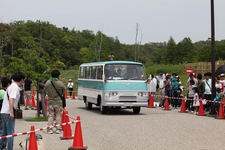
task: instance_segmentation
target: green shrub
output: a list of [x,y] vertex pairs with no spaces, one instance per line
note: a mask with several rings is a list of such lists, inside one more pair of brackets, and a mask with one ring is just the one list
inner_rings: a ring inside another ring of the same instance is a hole
[[63,70],[67,69],[67,67],[64,63],[60,61],[56,61],[55,64],[54,64],[57,69],[63,69]]

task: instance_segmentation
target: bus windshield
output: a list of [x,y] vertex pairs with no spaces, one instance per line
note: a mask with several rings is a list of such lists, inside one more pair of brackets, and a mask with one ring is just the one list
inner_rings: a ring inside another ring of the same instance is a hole
[[105,71],[105,78],[108,80],[145,80],[145,74],[143,65],[133,64],[109,64],[111,65],[106,65],[105,68],[104,73]]

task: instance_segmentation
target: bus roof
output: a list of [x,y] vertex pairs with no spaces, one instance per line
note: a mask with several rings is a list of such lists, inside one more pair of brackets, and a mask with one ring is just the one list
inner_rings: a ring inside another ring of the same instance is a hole
[[85,65],[83,66],[90,65],[99,65],[97,64],[101,65],[114,64],[131,64],[144,65],[141,63],[129,61],[107,61],[103,62],[99,62],[85,63],[81,64],[81,66]]

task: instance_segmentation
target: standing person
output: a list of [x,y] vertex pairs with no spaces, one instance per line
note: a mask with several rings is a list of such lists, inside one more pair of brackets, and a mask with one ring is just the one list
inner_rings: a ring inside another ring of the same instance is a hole
[[[150,85],[151,83],[155,85],[155,87],[157,86],[157,82],[156,77],[155,79],[153,74],[150,75],[151,77]],[[156,97],[154,95],[153,99],[155,103],[156,101]],[[151,93],[151,94],[156,95],[156,91],[152,92]],[[154,89],[158,90],[156,88]]]
[[[225,87],[225,85],[224,74],[221,74],[220,77],[220,83],[224,84],[223,85],[223,90]],[[225,93],[224,90],[223,92]]]
[[176,78],[172,78],[172,83],[173,97],[175,97],[173,102],[172,105],[173,108],[177,109],[178,105],[178,101],[179,95],[177,92],[181,84],[178,82],[177,82]]
[[70,94],[70,98],[71,98],[73,90],[74,82],[73,84],[72,79],[69,79],[69,82],[67,86],[68,86]]
[[172,78],[176,78],[177,74],[175,73],[173,73],[172,76]]
[[191,110],[190,106],[191,102],[193,107],[194,92],[193,89],[195,86],[196,88],[194,80],[190,80],[189,82],[188,91],[188,99],[192,99],[191,100],[187,100],[186,103],[186,108],[187,110],[185,111],[190,111]]
[[221,89],[221,92],[223,88],[223,84],[221,83],[220,82],[220,78],[216,76],[215,79],[215,85],[216,91],[220,91]]
[[165,78],[165,74],[159,73],[159,75],[155,77],[158,79],[159,83],[159,93],[160,99],[159,97],[160,101],[159,107],[163,106],[162,105],[164,93],[165,90],[163,86],[164,84]]
[[[62,101],[61,97],[65,91],[65,87],[62,81],[61,82],[61,77],[59,77],[60,73],[58,70],[53,70],[51,74],[52,78],[48,81],[46,82],[45,87],[45,91],[47,92],[48,98],[48,108],[47,113],[48,111],[48,126],[53,126],[53,122],[55,119],[57,125],[61,123],[61,118],[63,111]],[[60,134],[60,127],[56,127],[56,134]],[[48,129],[47,133],[52,134],[53,132],[53,130],[52,129]],[[59,92],[60,96],[58,95]],[[54,84],[54,88],[53,86]],[[58,90],[58,93],[57,92]]]
[[198,81],[194,76],[191,72],[189,75],[189,79],[188,79],[186,84],[188,88],[190,80],[193,80],[195,84],[196,88],[198,84]]
[[[180,96],[182,92],[182,88],[181,84],[182,84],[179,76],[176,76],[176,80],[180,85],[177,91],[176,91],[178,99],[179,98],[180,98]],[[181,106],[181,99],[179,99],[178,100],[178,108],[182,107]]]
[[[4,98],[5,92],[10,84],[11,84],[12,81],[11,80],[9,77],[2,77],[1,81],[2,85],[2,89],[0,91],[0,110],[1,112],[3,100]],[[5,148],[7,143],[7,139],[3,139],[3,143],[1,149],[4,149]],[[0,116],[0,135],[1,133],[3,128],[2,123],[1,114]]]
[[24,104],[23,94],[24,96],[23,92],[24,94],[24,85],[23,85],[21,86],[20,87],[20,101],[19,99],[20,103],[20,104]]
[[195,108],[195,113],[193,114],[197,115],[198,114],[199,100],[198,88],[196,87],[193,88],[194,94],[194,98],[193,105]]
[[198,81],[199,80],[198,84],[197,88],[198,86],[198,90],[199,98],[203,98],[204,97],[205,87],[205,83],[202,79],[202,74],[198,74],[197,77]]
[[[19,85],[20,87],[23,83],[25,78],[25,74],[21,72],[16,72],[13,78],[14,82],[8,87],[4,96],[4,98],[1,111],[1,115],[3,128],[2,130],[1,137],[3,136],[10,135],[14,134],[15,123],[14,114],[14,109],[16,109],[18,105],[19,97],[20,99],[19,90],[20,90]],[[7,147],[8,149],[9,150],[13,150],[13,145],[14,137],[12,137],[7,139],[8,143]],[[3,141],[3,139],[1,139],[0,142],[0,149],[2,149]]]
[[[211,100],[211,86],[212,88],[211,83],[210,74],[208,73],[206,73],[204,74],[205,78],[204,83],[205,81],[205,87],[204,98],[207,100]],[[207,102],[207,105],[204,107],[208,107],[206,109],[210,111],[211,110],[210,106],[211,108],[211,102]]]
[[[30,79],[31,77],[32,76],[28,75],[26,80],[24,82],[24,86],[25,92],[24,90],[25,104],[25,110],[28,110],[28,106],[27,101],[28,99],[30,103],[31,104],[32,95],[31,90],[31,88],[33,84],[32,85],[32,80]],[[32,105],[29,106],[31,107]]]
[[[167,74],[166,79],[164,82],[164,87],[165,89],[164,96],[166,96],[170,97],[171,95],[171,87],[172,83],[171,85],[170,75],[169,77]],[[162,105],[163,108],[164,106],[164,105],[166,98],[164,98]],[[168,99],[168,102],[170,102],[170,99]]]

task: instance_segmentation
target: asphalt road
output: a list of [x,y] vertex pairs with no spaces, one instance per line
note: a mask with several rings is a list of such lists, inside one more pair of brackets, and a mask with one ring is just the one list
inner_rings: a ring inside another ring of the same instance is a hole
[[[92,110],[86,110],[82,101],[78,100],[73,100],[67,99],[67,108],[69,115],[75,117],[79,115],[81,119],[81,124],[83,136],[83,141],[84,145],[88,146],[88,150],[149,150],[151,149],[156,150],[160,149],[183,150],[221,150],[225,149],[225,141],[224,143],[225,135],[225,120],[217,120],[211,117],[203,116],[198,116],[188,113],[189,114],[178,113],[178,110],[166,111],[159,108],[142,108],[140,114],[134,115],[132,109],[110,110],[107,114],[103,115],[100,112],[99,107],[94,106]],[[64,134],[55,134],[50,135],[45,132],[47,131],[41,131],[36,134],[42,134],[45,150],[66,150],[73,144],[73,140],[61,140],[58,138]],[[35,116],[35,110],[23,110],[24,116],[22,120],[16,120],[16,133],[24,132],[30,130],[30,126],[34,125],[36,129],[48,126],[46,122],[28,122],[24,120]],[[22,136],[14,137],[14,150],[20,150],[18,144],[28,136],[24,135]],[[75,128],[75,124],[71,125],[72,133],[74,133]]]

